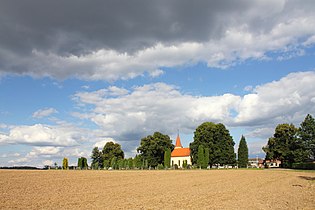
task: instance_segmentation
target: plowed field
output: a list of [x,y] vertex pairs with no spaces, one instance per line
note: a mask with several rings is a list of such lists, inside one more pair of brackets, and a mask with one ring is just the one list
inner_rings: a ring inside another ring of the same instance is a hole
[[0,209],[129,209],[256,209],[315,209],[315,173],[283,170],[242,170],[222,170],[154,171],[57,171],[53,170],[47,171],[36,171],[0,170]]

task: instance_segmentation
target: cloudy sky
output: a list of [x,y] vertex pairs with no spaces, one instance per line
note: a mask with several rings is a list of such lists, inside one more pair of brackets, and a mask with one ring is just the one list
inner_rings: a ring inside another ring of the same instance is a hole
[[280,123],[294,123],[297,127],[308,113],[315,115],[315,2],[311,0],[298,1],[288,0],[192,1],[188,0],[160,1],[75,0],[61,1],[31,0],[27,1],[1,0],[0,8],[0,166],[26,165],[41,166],[56,162],[60,165],[64,156],[68,157],[71,164],[76,164],[78,156],[89,157],[94,146],[102,147],[108,141],[120,142],[128,158],[134,156],[141,138],[156,131],[170,135],[174,139],[179,128],[183,145],[187,147],[193,139],[193,133],[196,127],[205,121],[220,122],[227,126],[237,146],[242,134],[246,136],[251,157],[265,157],[261,148],[272,134],[276,125]]

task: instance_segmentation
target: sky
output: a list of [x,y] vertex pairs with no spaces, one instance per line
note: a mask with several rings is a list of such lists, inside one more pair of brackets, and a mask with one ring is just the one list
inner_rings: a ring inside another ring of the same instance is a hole
[[315,115],[315,0],[288,0],[192,1],[186,0],[160,1],[74,0],[62,1],[32,0],[27,1],[1,0],[0,5],[0,166],[10,166],[27,165],[41,167],[45,165],[61,164],[64,157],[68,157],[70,165],[75,165],[79,156],[90,157],[92,149],[96,146],[102,148],[108,140],[121,144],[127,158],[133,157],[142,138],[157,131],[169,135],[174,141],[179,130],[183,146],[188,147],[193,138],[195,129],[203,122],[223,123],[229,130],[237,148],[240,139],[243,134],[248,144],[250,157],[265,157],[262,148],[273,134],[276,126],[281,123],[292,123],[298,127],[307,114]]

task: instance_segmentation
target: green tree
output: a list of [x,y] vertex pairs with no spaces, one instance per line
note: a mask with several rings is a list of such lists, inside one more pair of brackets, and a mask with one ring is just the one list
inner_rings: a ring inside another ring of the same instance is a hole
[[114,156],[111,160],[111,164],[110,164],[112,169],[117,169],[117,157]]
[[144,160],[144,164],[142,168],[144,169],[148,169],[149,167],[149,165],[148,160]]
[[78,158],[78,168],[83,169],[87,169],[88,168],[87,159],[85,157],[82,157]]
[[148,166],[155,167],[159,164],[163,164],[164,158],[164,151],[167,149],[173,149],[175,145],[172,145],[172,142],[169,136],[158,132],[155,132],[152,136],[150,135],[146,137],[141,139],[140,145],[137,149],[143,159],[148,162]]
[[305,152],[303,151],[301,142],[297,137],[297,133],[298,129],[292,124],[279,124],[276,128],[273,137],[269,138],[268,142],[266,147],[263,147],[264,152],[265,150],[266,155],[266,159],[277,159],[281,161],[283,167],[291,167],[293,163],[297,162],[301,162],[301,161],[305,156]]
[[309,114],[305,117],[305,118],[303,122],[301,124],[298,133],[302,146],[303,144],[303,149],[306,153],[306,156],[308,156],[308,158],[315,159],[315,121],[313,117]]
[[87,158],[83,157],[80,157],[83,159],[82,163],[83,169],[87,169],[88,167]]
[[242,135],[239,145],[238,150],[238,167],[241,168],[247,168],[248,162],[248,148],[245,137]]
[[125,168],[125,160],[124,159],[120,159],[117,161],[118,169],[120,170]]
[[103,168],[105,168],[105,169],[110,167],[110,161],[108,160],[103,160]]
[[187,169],[187,160],[184,160],[183,163],[182,168]]
[[63,163],[63,169],[68,169],[68,159],[65,157],[64,156]]
[[136,155],[134,159],[133,158],[133,162],[134,168],[135,166],[138,170],[139,169],[143,168],[143,160],[141,156],[142,155]]
[[82,157],[78,158],[78,164],[77,165],[79,169],[82,169],[83,168],[83,164],[82,161],[84,161],[80,158]]
[[128,167],[128,169],[134,169],[134,162],[133,158],[129,158],[127,163]]
[[113,158],[114,157],[116,157],[117,161],[121,159],[124,159],[124,153],[122,149],[121,150],[121,145],[117,143],[111,142],[107,142],[103,148],[102,152],[102,156],[103,164],[105,160],[106,161],[110,162]]
[[92,159],[91,167],[94,169],[102,168],[103,167],[102,154],[99,150],[98,147],[94,147],[92,151],[91,159]]
[[205,148],[209,148],[209,163],[211,167],[214,164],[229,164],[233,165],[236,163],[236,159],[234,149],[234,142],[229,132],[222,123],[217,124],[210,122],[205,122],[196,128],[196,130],[194,133],[194,142],[190,143],[190,147],[191,151],[193,164],[198,163],[198,149],[201,144]]
[[210,152],[209,148],[204,148],[204,163],[203,168],[207,168],[209,164],[210,158]]
[[197,163],[198,167],[203,168],[205,160],[204,159],[204,149],[203,145],[199,145],[198,150],[198,159]]
[[171,149],[169,148],[165,150],[164,155],[164,167],[166,168],[170,168],[171,154]]

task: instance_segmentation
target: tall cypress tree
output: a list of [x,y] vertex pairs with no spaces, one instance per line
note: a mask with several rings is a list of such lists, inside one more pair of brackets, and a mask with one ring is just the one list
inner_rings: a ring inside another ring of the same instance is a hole
[[209,154],[210,156],[210,152],[209,148],[205,148],[204,151],[204,162],[203,167],[206,168],[208,167],[210,159],[209,156],[210,158]]
[[303,122],[301,124],[299,129],[298,134],[300,138],[299,139],[302,145],[303,149],[307,154],[308,158],[310,158],[315,159],[315,120],[309,113],[305,118]]
[[164,167],[166,168],[170,168],[171,154],[171,148],[170,150],[169,148],[165,150],[164,155]]
[[68,169],[68,159],[65,157],[63,160],[63,169]]
[[82,164],[83,160],[82,158],[78,158],[78,168],[81,169],[82,169],[83,163]]
[[200,166],[200,168],[204,166],[204,161],[205,163],[204,158],[205,160],[204,155],[204,149],[203,145],[199,145],[198,150],[198,158],[197,163],[199,168]]
[[242,135],[239,145],[238,152],[238,167],[241,168],[246,168],[248,163],[248,147],[244,136]]
[[92,153],[91,157],[92,161],[91,165],[93,169],[103,168],[103,160],[102,162],[101,157],[102,153],[99,151],[98,147],[94,147],[92,151]]

